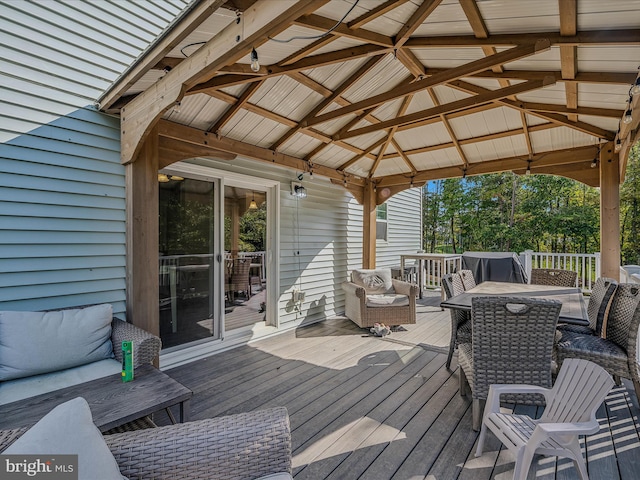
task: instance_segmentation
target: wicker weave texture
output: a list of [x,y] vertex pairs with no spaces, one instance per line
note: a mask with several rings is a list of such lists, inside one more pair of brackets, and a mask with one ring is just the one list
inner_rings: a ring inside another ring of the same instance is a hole
[[105,436],[106,441],[118,464],[122,474],[131,480],[152,478],[160,480],[177,479],[187,479],[246,480],[280,472],[291,472],[291,439],[288,415],[285,407],[271,409],[150,429]]
[[573,271],[558,269],[531,269],[531,284],[542,285],[576,287],[577,272]]
[[[247,480],[281,472],[291,473],[291,438],[288,414],[284,406],[271,409],[162,427],[108,435],[104,437],[119,466],[121,473],[131,480],[153,479],[157,480],[190,479]],[[28,429],[21,429],[0,431],[0,453],[9,446]]]
[[123,341],[133,341],[134,364],[134,368],[146,364],[152,364],[155,358],[158,357],[162,346],[160,338],[147,332],[136,326],[130,323],[114,318],[112,322],[112,339],[114,354],[118,361],[122,363],[122,349],[120,347]]
[[471,270],[461,270],[457,273],[459,274],[463,284],[464,288],[465,291],[469,290],[477,286],[475,279]]
[[558,326],[558,330],[563,331],[568,331],[583,334],[600,336],[602,332],[603,327],[612,297],[618,285],[617,281],[604,277],[598,278],[593,287],[592,292],[589,298],[588,309],[589,326],[584,326],[568,324]]
[[[451,335],[448,355],[445,367],[449,368],[455,348],[461,343],[471,342],[471,331],[470,312],[458,309],[450,309],[451,321]],[[464,292],[464,287],[462,279],[459,273],[445,274],[440,281],[445,294],[446,299]]]
[[[472,344],[460,345],[459,362],[471,387],[474,399],[486,399],[491,384],[502,383],[539,385],[545,387],[551,387],[551,363],[555,330],[562,303],[551,300],[509,297],[477,297],[472,299]],[[517,396],[510,400],[523,403],[543,404],[543,399],[538,396]]]
[[612,375],[631,379],[634,383],[636,394],[640,393],[640,377],[637,360],[637,350],[638,330],[640,326],[640,287],[636,284],[620,284],[613,295],[606,325],[606,338],[572,332],[562,331],[562,335],[556,346],[557,359],[560,365],[566,358],[579,358],[589,360],[603,367]]
[[418,289],[417,285],[394,279],[392,281],[395,292],[402,295],[407,295],[409,300],[409,305],[404,306],[366,307],[366,289],[352,282],[344,282],[342,286],[345,293],[345,315],[361,328],[368,328],[372,327],[377,323],[383,323],[389,326],[405,324],[416,324],[416,297],[418,293]]

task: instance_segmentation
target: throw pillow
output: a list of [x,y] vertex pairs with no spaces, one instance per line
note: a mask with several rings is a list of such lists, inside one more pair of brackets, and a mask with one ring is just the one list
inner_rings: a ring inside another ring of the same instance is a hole
[[91,412],[87,402],[84,398],[78,397],[56,407],[31,428],[13,444],[2,453],[6,454],[27,455],[63,455],[67,454],[78,455],[78,480],[95,480],[126,479],[121,475],[117,464],[98,428],[93,424]]
[[112,305],[104,304],[85,308],[46,312],[0,311],[0,381],[30,376],[74,367],[113,357],[111,338]]
[[364,269],[354,270],[352,273],[352,281],[357,285],[364,287],[367,294],[380,294],[395,293],[393,286],[391,274],[391,270],[387,268],[383,268],[379,269]]

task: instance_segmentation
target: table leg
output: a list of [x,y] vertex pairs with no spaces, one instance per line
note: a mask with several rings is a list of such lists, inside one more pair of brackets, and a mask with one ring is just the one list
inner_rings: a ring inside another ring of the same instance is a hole
[[180,403],[180,423],[184,423],[189,421],[190,413],[190,400],[186,400]]

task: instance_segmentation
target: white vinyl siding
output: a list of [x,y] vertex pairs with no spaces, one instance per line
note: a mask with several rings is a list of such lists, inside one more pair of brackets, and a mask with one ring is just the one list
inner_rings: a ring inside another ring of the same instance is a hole
[[123,314],[125,307],[125,193],[124,169],[120,164],[119,119],[99,112],[94,102],[186,6],[188,0],[174,0],[125,2],[102,0],[83,2],[72,0],[49,1],[0,0],[0,124],[0,172],[3,181],[0,187],[0,310],[37,310],[106,302],[113,304],[115,313]]

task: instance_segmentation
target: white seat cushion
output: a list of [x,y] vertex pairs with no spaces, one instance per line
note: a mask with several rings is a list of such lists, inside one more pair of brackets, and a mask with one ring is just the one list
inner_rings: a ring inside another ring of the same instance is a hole
[[409,305],[409,298],[407,295],[395,294],[375,294],[373,295],[367,295],[366,298],[365,305],[368,307],[374,307],[407,306]]

